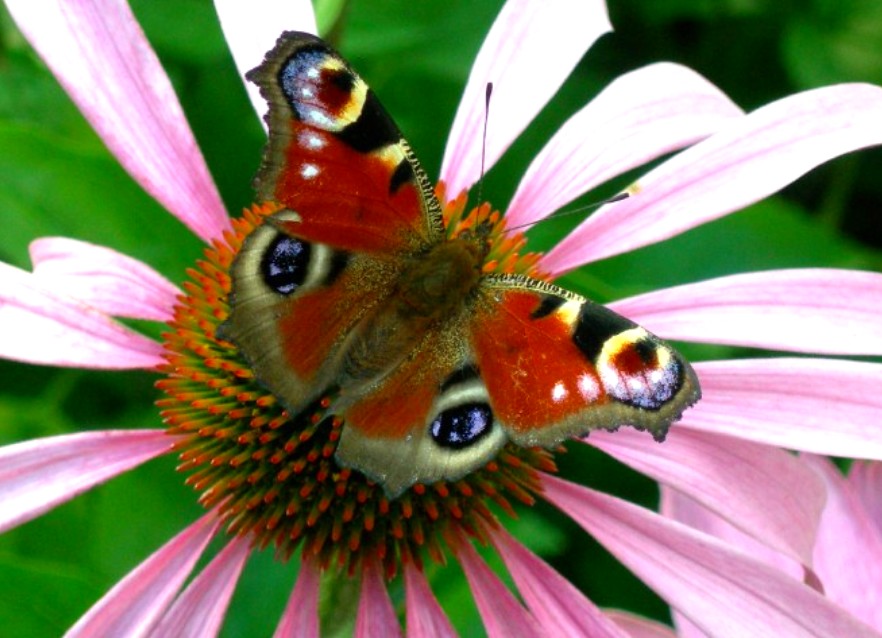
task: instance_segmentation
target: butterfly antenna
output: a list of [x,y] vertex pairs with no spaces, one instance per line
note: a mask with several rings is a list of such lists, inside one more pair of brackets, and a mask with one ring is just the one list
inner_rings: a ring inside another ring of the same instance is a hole
[[493,87],[493,82],[488,82],[486,86],[485,95],[485,117],[482,136],[481,165],[480,172],[480,178],[478,183],[477,200],[479,204],[483,201],[482,196],[482,190],[485,171],[486,147],[487,134],[489,117],[489,108]]
[[575,209],[558,211],[542,219],[515,226],[507,227],[505,230],[506,233],[521,229],[530,227],[542,222],[557,218],[581,213],[604,205],[621,201],[631,197],[629,192],[623,192],[604,200],[583,206]]

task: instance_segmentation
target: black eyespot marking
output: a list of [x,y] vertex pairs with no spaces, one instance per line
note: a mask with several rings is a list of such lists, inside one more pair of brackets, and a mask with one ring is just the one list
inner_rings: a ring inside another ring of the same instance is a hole
[[390,194],[395,194],[399,188],[405,184],[413,181],[415,176],[410,162],[405,159],[400,162],[396,168],[390,180],[389,189]]
[[472,445],[491,431],[493,423],[493,416],[489,405],[485,403],[466,403],[444,410],[430,425],[430,433],[435,442],[442,447],[454,449],[463,449]]
[[657,345],[648,339],[641,339],[634,344],[634,350],[644,364],[648,365],[653,364],[657,361]]
[[453,373],[441,384],[440,391],[442,393],[459,384],[479,377],[479,373],[478,368],[474,365],[468,365],[457,370]]
[[324,285],[328,286],[332,285],[343,272],[348,264],[350,256],[349,253],[341,251],[335,251],[331,258],[330,266],[323,282]]
[[542,300],[535,310],[531,313],[530,318],[536,320],[550,315],[566,302],[566,298],[556,295],[542,295]]
[[345,70],[340,70],[328,75],[329,81],[343,94],[347,95],[351,93],[355,85],[355,77],[349,72]]
[[263,255],[260,267],[264,282],[270,288],[279,294],[288,295],[294,292],[304,281],[306,277],[311,254],[311,244],[280,233],[267,248]]
[[368,89],[361,113],[357,119],[337,133],[337,137],[355,150],[364,153],[370,152],[388,145],[398,143],[401,139],[401,135],[396,126],[388,114],[380,104],[373,91]]
[[583,353],[589,362],[596,362],[606,341],[611,337],[629,329],[636,327],[634,323],[608,310],[604,307],[587,301],[582,306],[573,332],[572,339],[575,344]]

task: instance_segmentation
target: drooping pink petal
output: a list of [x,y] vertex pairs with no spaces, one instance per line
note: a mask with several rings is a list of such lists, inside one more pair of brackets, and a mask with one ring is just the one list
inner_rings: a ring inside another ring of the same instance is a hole
[[489,638],[534,638],[546,635],[541,629],[533,616],[519,603],[508,589],[490,569],[468,540],[461,536],[452,548],[466,576],[487,634]]
[[113,430],[88,432],[37,439],[0,447],[0,533],[26,522],[71,499],[81,493],[164,453],[169,452],[174,439],[161,430]]
[[151,635],[156,638],[171,636],[191,638],[211,638],[218,635],[236,584],[250,552],[250,541],[243,537],[234,537],[175,601]]
[[[746,534],[729,522],[685,494],[661,484],[659,510],[664,516],[722,540],[732,547],[740,549],[750,556],[769,566],[773,567],[796,580],[811,584],[816,590],[821,591],[816,575],[811,569],[812,555],[807,562],[800,562],[770,548],[768,544],[752,535]],[[812,535],[816,536],[816,525]]]
[[630,503],[544,474],[541,480],[545,497],[591,534],[639,578],[704,631],[718,638],[751,636],[826,637],[879,637],[874,631],[834,605],[812,589],[713,538]]
[[854,458],[882,459],[882,391],[882,364],[809,358],[768,359],[703,362],[695,364],[704,395],[697,405],[685,412],[677,427],[689,427],[791,449]]
[[56,294],[31,273],[0,263],[0,357],[31,363],[64,366],[110,369],[152,368],[162,363],[162,345],[116,322],[103,313],[72,298]]
[[804,352],[832,354],[882,354],[882,275],[870,272],[832,269],[789,269],[727,276],[652,292],[611,303],[610,308],[665,338]]
[[675,610],[671,610],[672,621],[674,625],[676,638],[708,638],[708,634],[702,631],[693,623],[680,613]]
[[[815,548],[815,570],[823,584],[826,597],[835,602],[858,618],[882,632],[882,534],[851,484],[828,459],[808,456],[804,459],[818,472],[827,487],[828,499],[822,519]],[[877,500],[882,496],[876,493]]]
[[[671,628],[659,622],[645,618],[620,610],[608,610],[603,613],[611,620],[622,630],[629,636],[633,638],[677,638],[677,636]],[[678,638],[687,638],[682,635]]]
[[[245,74],[262,62],[267,51],[272,49],[281,33],[286,30],[303,31],[317,35],[315,17],[311,2],[307,0],[252,0],[245,2],[238,0],[215,0],[214,4],[226,39],[240,75],[244,79]],[[256,85],[246,82],[245,88],[257,114],[262,118],[267,109],[266,102],[260,95]]]
[[32,242],[29,249],[34,268],[33,273],[43,285],[50,289],[59,291],[111,316],[116,316],[161,321],[165,322],[173,317],[172,308],[180,291],[165,278],[144,263],[108,248],[72,239],[58,237],[38,239]]
[[406,638],[455,638],[457,634],[435,598],[423,573],[412,561],[406,561],[404,565],[406,622]]
[[474,63],[450,132],[441,171],[441,177],[447,185],[447,193],[453,198],[480,178],[483,129],[486,118],[485,93],[488,82],[494,83],[488,123],[485,166],[488,171],[555,93],[591,45],[603,34],[611,30],[604,1],[600,0],[573,2],[569,0],[549,0],[539,3],[528,0],[507,0],[490,30]]
[[845,84],[812,90],[778,100],[721,129],[718,133],[681,153],[644,176],[628,189],[632,196],[625,200],[603,206],[543,258],[540,265],[546,272],[557,275],[586,263],[660,241],[749,205],[777,191],[819,164],[845,153],[882,143],[882,88],[869,85]]
[[100,636],[125,636],[129,638],[148,636],[171,603],[195,565],[218,526],[219,518],[216,512],[209,512],[158,550],[120,581],[65,634],[65,638],[90,638]]
[[590,636],[594,638],[627,638],[628,634],[624,632],[606,616],[563,576],[517,541],[501,527],[487,529],[492,541],[505,563],[523,599],[541,628],[547,635],[570,636]]
[[509,227],[530,223],[554,212],[601,183],[665,154],[692,144],[713,133],[729,120],[743,116],[743,112],[716,87],[694,71],[676,64],[658,63],[620,76],[586,106],[568,120],[537,155],[527,170],[506,212]]
[[865,509],[877,528],[880,535],[882,535],[882,462],[872,462],[856,461],[852,465],[848,475],[848,480],[862,502]]
[[[803,581],[821,592],[821,587],[814,572],[804,565],[798,563],[771,549],[757,539],[744,533],[694,500],[671,488],[661,485],[660,512],[667,517],[722,540],[764,564],[776,569],[798,581]],[[705,638],[706,634],[674,608],[671,612],[677,635],[682,638]]]
[[400,637],[402,633],[397,617],[383,579],[381,567],[376,560],[367,560],[363,569],[361,590],[354,634],[356,638],[372,638],[376,636]]
[[296,584],[289,599],[280,622],[272,638],[319,638],[319,627],[318,602],[321,571],[316,561],[308,556],[303,558],[297,578]]
[[115,157],[141,186],[202,239],[210,241],[230,226],[226,211],[212,180],[170,82],[126,2],[115,0],[47,0],[40,2],[29,0],[7,0],[6,5],[22,32],[43,59]]
[[674,426],[663,444],[657,443],[645,433],[624,429],[614,433],[597,431],[584,440],[638,471],[693,498],[765,544],[805,564],[810,565],[816,530],[824,504],[824,487],[812,471],[792,455],[778,448]]

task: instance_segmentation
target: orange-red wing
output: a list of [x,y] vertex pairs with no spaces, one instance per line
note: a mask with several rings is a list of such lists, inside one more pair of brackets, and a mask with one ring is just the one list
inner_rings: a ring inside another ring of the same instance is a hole
[[558,288],[520,277],[489,279],[471,326],[471,339],[477,365],[491,401],[494,414],[513,440],[523,445],[552,445],[567,437],[585,433],[592,429],[614,429],[621,425],[633,425],[662,438],[671,422],[699,398],[698,383],[690,366],[674,350],[635,324],[599,305]]
[[432,483],[439,480],[455,480],[489,462],[507,440],[505,432],[494,425],[489,415],[486,393],[478,377],[471,375],[471,355],[461,319],[430,331],[415,351],[379,382],[363,388],[356,396],[341,394],[343,428],[335,456],[342,465],[355,468],[381,483],[389,496],[394,497],[414,483]]
[[289,32],[283,34],[262,65],[247,75],[258,84],[269,103],[269,143],[257,181],[260,197],[280,203],[299,214],[302,220],[285,231],[344,250],[374,252],[416,251],[439,239],[443,231],[439,206],[426,177],[393,121],[364,82],[332,48],[311,34]]
[[273,215],[246,238],[231,268],[232,287],[230,316],[220,329],[221,336],[237,344],[259,379],[292,411],[296,411],[339,382],[345,341],[357,324],[390,294],[397,274],[396,264],[366,253],[350,254],[317,242],[308,242],[288,235],[279,228],[297,217],[293,212],[283,211]]

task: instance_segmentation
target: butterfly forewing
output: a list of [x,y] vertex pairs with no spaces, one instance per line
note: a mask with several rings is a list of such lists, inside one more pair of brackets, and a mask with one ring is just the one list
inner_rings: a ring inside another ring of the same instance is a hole
[[299,236],[344,249],[374,252],[419,251],[439,240],[443,231],[440,208],[428,180],[399,131],[374,94],[341,57],[321,39],[306,33],[286,32],[261,66],[250,72],[247,77],[258,84],[270,107],[267,115],[270,137],[256,184],[259,196],[265,201],[275,201],[300,214],[302,220],[296,232]]
[[639,326],[599,304],[552,285],[520,276],[485,277],[471,327],[471,337],[477,365],[487,386],[495,416],[517,444],[550,446],[569,436],[582,435],[593,429],[613,429],[628,424],[649,431],[661,441],[671,423],[700,398],[699,383],[690,365],[675,350]]

